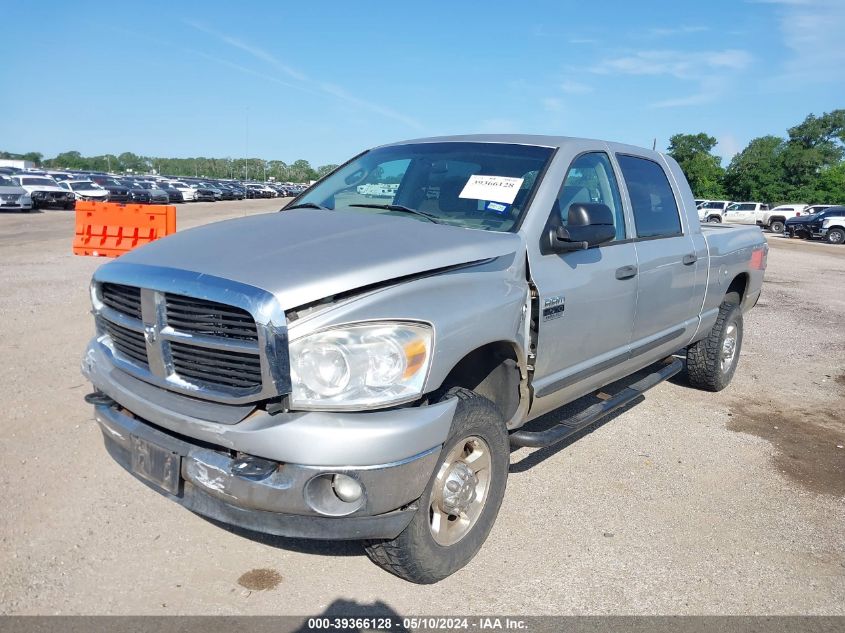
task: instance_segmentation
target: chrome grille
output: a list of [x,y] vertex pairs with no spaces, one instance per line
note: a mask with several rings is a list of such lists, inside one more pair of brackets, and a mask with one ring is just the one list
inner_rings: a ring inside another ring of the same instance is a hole
[[105,305],[123,314],[139,320],[142,318],[140,292],[140,288],[110,283],[106,283],[101,285],[101,299]]
[[[262,393],[277,393],[279,382],[266,382],[264,366],[267,346],[251,313],[241,307],[203,299],[111,282],[103,282],[98,285],[97,296],[102,305],[97,311],[97,320],[100,333],[107,335],[117,364],[129,373],[169,388],[222,400],[241,401]],[[279,364],[274,351],[268,363]]]
[[252,316],[246,311],[236,307],[205,300],[185,297],[180,295],[165,294],[167,324],[177,330],[188,333],[257,342],[258,337],[256,325]]
[[148,368],[148,361],[146,343],[143,334],[121,326],[106,319],[100,319],[101,326],[103,330],[110,338],[115,349],[123,356],[144,368]]
[[170,345],[173,366],[176,373],[185,379],[215,386],[221,385],[238,389],[261,387],[261,372],[260,359],[257,354],[203,348],[173,341]]

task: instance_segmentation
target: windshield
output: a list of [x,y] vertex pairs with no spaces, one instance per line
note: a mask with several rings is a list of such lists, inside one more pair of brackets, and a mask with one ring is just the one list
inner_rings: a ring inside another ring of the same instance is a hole
[[0,174],[0,186],[9,187],[18,187],[18,183],[7,177]]
[[48,178],[41,178],[25,177],[21,179],[22,185],[33,186],[49,186],[56,187],[57,183],[53,180]]
[[551,148],[524,145],[491,143],[447,142],[396,145],[373,150],[358,157],[332,174],[297,201],[295,205],[310,204],[341,212],[395,214],[410,210],[421,213],[405,216],[470,228],[497,231],[510,231],[517,225],[537,182],[537,177],[553,153]]

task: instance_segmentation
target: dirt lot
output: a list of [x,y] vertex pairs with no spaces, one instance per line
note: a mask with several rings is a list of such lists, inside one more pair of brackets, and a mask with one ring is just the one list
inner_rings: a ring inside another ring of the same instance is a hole
[[[91,329],[87,288],[90,275],[103,260],[71,256],[72,212],[0,215],[0,354],[0,391],[5,405],[0,416],[0,484],[3,492],[0,537],[0,614],[314,614],[353,610],[370,604],[397,614],[712,614],[845,613],[845,258],[845,247],[797,243],[773,236],[764,293],[758,307],[747,316],[743,355],[732,387],[716,395],[690,390],[680,379],[649,391],[645,400],[571,444],[551,450],[514,452],[507,494],[498,521],[484,549],[467,568],[437,585],[422,587],[402,582],[372,565],[356,545],[257,537],[225,530],[156,495],[110,461],[83,397],[89,390],[77,368]],[[197,204],[179,207],[179,227],[278,208],[278,200]]]

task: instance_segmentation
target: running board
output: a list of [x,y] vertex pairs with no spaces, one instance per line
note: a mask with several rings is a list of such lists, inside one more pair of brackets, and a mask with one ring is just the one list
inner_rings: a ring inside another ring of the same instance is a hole
[[624,389],[608,400],[594,404],[553,427],[543,431],[534,432],[524,431],[516,431],[510,435],[510,444],[515,447],[546,447],[561,441],[591,425],[616,410],[632,402],[646,391],[680,372],[683,368],[683,361],[670,357],[665,360],[664,366]]

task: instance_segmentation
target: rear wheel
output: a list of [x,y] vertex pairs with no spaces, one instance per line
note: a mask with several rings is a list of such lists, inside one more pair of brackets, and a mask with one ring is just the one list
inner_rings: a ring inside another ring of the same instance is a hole
[[845,230],[838,228],[834,228],[829,230],[825,237],[826,241],[831,244],[841,244],[845,243]]
[[716,322],[707,337],[687,348],[687,371],[690,385],[696,388],[711,391],[720,391],[729,385],[737,367],[743,338],[743,320],[739,295],[735,293],[728,294],[721,305]]
[[707,217],[707,223],[721,223],[721,220],[722,221],[720,217],[715,215],[714,215]]
[[779,220],[775,220],[770,223],[769,227],[772,232],[777,233],[782,233],[784,229],[784,222]]
[[450,434],[441,451],[439,461],[425,490],[418,502],[418,510],[408,527],[395,539],[369,542],[365,546],[368,555],[377,565],[399,577],[414,583],[429,584],[443,579],[465,566],[477,553],[486,539],[495,520],[504,495],[508,471],[510,454],[507,431],[501,415],[492,402],[467,389],[454,388],[445,396],[459,399]]

